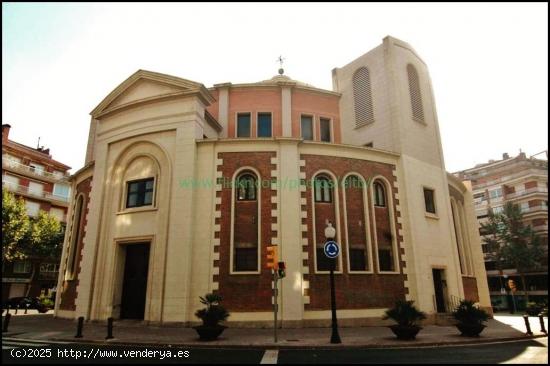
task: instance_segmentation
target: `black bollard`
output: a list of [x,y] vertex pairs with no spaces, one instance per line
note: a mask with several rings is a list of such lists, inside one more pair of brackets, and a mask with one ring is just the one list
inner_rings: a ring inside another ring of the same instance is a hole
[[24,314],[27,314],[29,306],[31,305],[29,304],[24,305],[26,306],[25,309]]
[[77,331],[75,338],[81,338],[83,337],[82,332],[83,328],[84,316],[83,318],[82,316],[78,318]]
[[113,335],[113,319],[111,316],[109,319],[108,317],[107,335],[108,336],[104,339],[110,339],[114,338]]
[[11,314],[8,312],[4,318],[3,328],[2,331],[3,333],[8,332],[8,328],[10,319],[11,318]]
[[541,331],[542,333],[547,334],[547,330],[545,328],[544,322],[544,318],[542,313],[539,313],[538,315],[540,323]]
[[523,316],[525,323],[527,331],[525,334],[526,335],[533,335],[533,331],[532,333],[529,322],[528,315],[523,315]]

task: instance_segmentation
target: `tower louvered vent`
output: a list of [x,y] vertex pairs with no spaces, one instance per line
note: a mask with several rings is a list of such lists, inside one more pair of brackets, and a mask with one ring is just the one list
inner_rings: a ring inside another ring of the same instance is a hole
[[408,63],[407,69],[409,85],[410,99],[411,97],[412,115],[414,120],[420,122],[424,122],[424,115],[423,110],[422,97],[420,87],[419,77],[417,72],[414,66]]
[[368,69],[364,67],[362,67],[356,71],[353,77],[354,103],[355,107],[356,127],[360,127],[374,122],[373,103],[372,98],[370,76]]

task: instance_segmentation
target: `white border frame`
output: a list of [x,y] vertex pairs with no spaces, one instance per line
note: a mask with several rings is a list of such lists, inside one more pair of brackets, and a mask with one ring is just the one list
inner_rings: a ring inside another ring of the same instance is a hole
[[[308,141],[317,142],[315,138],[316,136],[315,132],[316,132],[315,124],[316,119],[316,115],[312,113],[300,113],[299,128],[299,138],[303,140],[304,141]],[[312,121],[312,138],[311,140],[307,140],[302,137],[302,127],[301,125],[302,117],[311,117]]]
[[[319,142],[324,143],[334,143],[334,125],[333,121],[334,119],[330,117],[320,116],[318,117],[319,129]],[[323,119],[328,120],[329,124],[330,134],[330,141],[323,141],[321,135],[321,120]]]
[[[231,182],[231,209],[230,232],[230,252],[229,275],[240,275],[261,274],[262,265],[261,264],[261,251],[262,247],[261,234],[261,191],[262,185],[261,176],[258,170],[249,166],[245,166],[237,169],[233,174]],[[234,240],[235,206],[236,202],[235,195],[235,182],[240,173],[247,170],[251,171],[256,174],[257,184],[257,198],[258,234],[257,244],[258,254],[258,269],[255,271],[234,271]]]
[[327,175],[334,181],[333,202],[335,206],[336,230],[336,234],[335,241],[340,244],[340,254],[338,257],[338,263],[339,269],[334,271],[335,274],[343,274],[342,252],[343,252],[340,232],[340,220],[339,203],[338,186],[339,186],[337,178],[331,171],[324,169],[320,169],[313,174],[310,180],[311,184],[312,220],[313,231],[312,232],[313,245],[314,267],[313,269],[315,274],[329,274],[331,271],[321,271],[317,270],[317,251],[316,228],[315,196],[314,183],[316,177],[323,174]]
[[[252,138],[252,126],[254,122],[252,118],[254,114],[250,111],[237,111],[235,112],[234,113],[234,138],[239,138],[243,139],[248,138]],[[239,137],[238,134],[238,115],[241,114],[249,114],[250,116],[250,132],[249,136],[245,137]]]
[[[374,229],[374,238],[376,263],[377,273],[382,274],[401,274],[401,270],[399,265],[400,257],[401,257],[397,243],[397,238],[395,224],[395,214],[393,204],[393,196],[390,183],[383,175],[377,175],[372,178],[370,185],[370,193],[373,198],[370,204],[373,213],[372,218],[372,222]],[[392,247],[395,253],[394,260],[394,265],[395,271],[381,271],[379,267],[378,245],[376,223],[376,213],[374,203],[374,194],[373,187],[376,180],[382,181],[385,186],[386,200],[386,204],[389,210],[389,217],[392,240]]]
[[[256,129],[256,138],[265,139],[273,138],[274,136],[274,120],[273,115],[274,115],[273,111],[257,111],[256,114],[256,119],[255,123]],[[258,119],[259,114],[269,114],[271,117],[271,136],[269,137],[259,137],[258,134],[258,127],[259,117]]]
[[[422,185],[422,199],[425,216],[428,218],[439,219],[438,211],[438,207],[436,195],[436,189],[430,186],[424,185]],[[426,211],[426,204],[424,190],[426,189],[431,190],[433,193],[433,198],[435,213],[433,213]]]
[[[76,268],[72,272],[73,263],[78,259],[71,260],[72,257],[76,255],[75,253],[79,246],[79,242],[74,242],[75,233],[79,230],[83,215],[84,217],[86,206],[85,208],[86,201],[84,193],[79,192],[76,197],[73,210],[74,214],[72,218],[70,236],[68,240],[69,242],[68,255],[67,253],[64,281],[72,281],[76,279]],[[77,209],[78,202],[81,197],[82,199],[82,205],[79,213]],[[78,222],[75,227],[75,216],[78,216]]]
[[[352,170],[343,177],[342,184],[344,216],[345,240],[346,244],[347,262],[348,274],[373,274],[374,272],[373,254],[371,237],[370,216],[368,211],[369,204],[367,188],[368,183],[362,175]],[[348,230],[347,209],[346,191],[345,182],[349,176],[357,176],[362,181],[363,187],[363,210],[365,230],[366,240],[366,248],[368,252],[368,270],[360,270],[362,271],[351,270],[350,263],[350,247]]]

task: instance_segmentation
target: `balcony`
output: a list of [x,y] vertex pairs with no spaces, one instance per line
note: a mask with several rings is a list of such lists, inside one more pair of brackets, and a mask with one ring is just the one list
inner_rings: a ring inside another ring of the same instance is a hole
[[52,201],[64,204],[67,204],[69,201],[69,196],[64,196],[56,195],[49,192],[31,190],[29,187],[16,184],[3,180],[2,181],[2,187],[7,189],[12,192],[26,196],[30,197],[39,198],[37,199]]
[[525,214],[539,213],[546,212],[547,214],[548,210],[548,206],[544,205],[539,205],[535,206],[528,207],[522,206],[521,208],[521,212]]
[[[474,185],[476,190],[484,189],[490,187],[494,185],[505,184],[509,181],[515,179],[522,177],[535,176],[542,176],[544,171],[547,170],[547,166],[541,166],[541,169],[531,168],[527,169],[523,169],[518,172],[502,177],[492,179],[483,183],[478,183]],[[484,177],[476,178],[471,179],[479,179]]]
[[27,176],[31,176],[41,180],[45,180],[53,183],[62,181],[66,181],[70,175],[65,173],[55,173],[49,172],[31,167],[32,166],[22,164],[12,159],[3,157],[2,160],[2,167],[7,170],[19,173]]
[[506,199],[514,199],[523,197],[528,195],[537,193],[544,194],[548,195],[548,189],[544,187],[536,187],[528,189],[512,193],[506,195]]

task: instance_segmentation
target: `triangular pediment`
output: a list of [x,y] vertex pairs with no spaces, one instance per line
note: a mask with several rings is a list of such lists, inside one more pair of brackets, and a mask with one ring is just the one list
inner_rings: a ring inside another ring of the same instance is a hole
[[207,104],[211,103],[214,99],[208,91],[202,84],[188,80],[164,74],[143,70],[138,70],[110,93],[90,114],[96,118],[120,109],[130,107],[138,104],[162,99],[174,96],[192,94],[198,94]]
[[112,101],[105,109],[110,109],[130,103],[155,97],[168,95],[184,91],[189,89],[162,83],[146,79],[140,79],[136,81],[121,94]]

